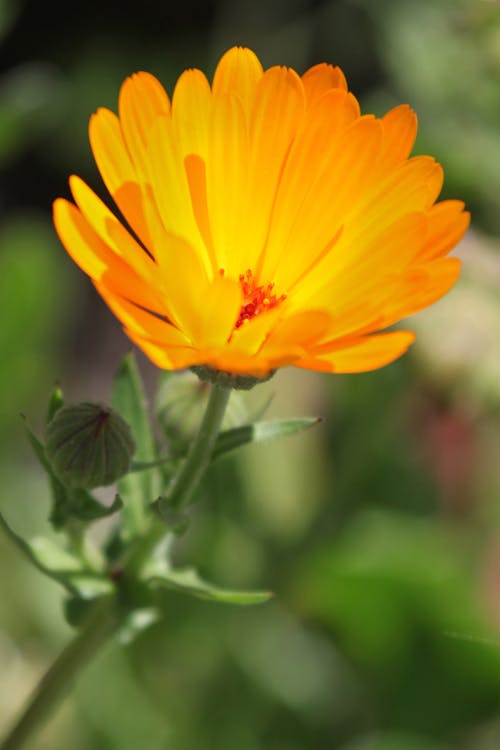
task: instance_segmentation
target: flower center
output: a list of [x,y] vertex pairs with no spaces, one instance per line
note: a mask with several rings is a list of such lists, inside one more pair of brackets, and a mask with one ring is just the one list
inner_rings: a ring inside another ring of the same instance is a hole
[[262,285],[257,284],[250,269],[247,269],[244,274],[240,274],[239,279],[244,298],[244,303],[241,308],[235,325],[235,329],[239,328],[262,313],[274,308],[286,299],[286,293],[278,296],[273,292],[274,287],[274,283]]

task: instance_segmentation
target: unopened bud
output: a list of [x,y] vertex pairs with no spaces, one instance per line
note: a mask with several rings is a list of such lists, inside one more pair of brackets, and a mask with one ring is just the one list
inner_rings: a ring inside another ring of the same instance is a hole
[[[156,402],[156,410],[159,423],[173,453],[178,454],[184,453],[188,445],[197,432],[207,405],[210,389],[209,384],[201,381],[192,373],[186,372],[173,375],[169,374],[160,381]],[[227,429],[245,424],[248,417],[245,404],[239,393],[233,392],[224,416],[223,429]]]
[[45,452],[55,474],[67,487],[88,489],[112,483],[128,472],[135,449],[135,445],[129,426],[120,415],[107,406],[99,403],[84,402],[79,404],[66,406],[58,410],[47,426]]

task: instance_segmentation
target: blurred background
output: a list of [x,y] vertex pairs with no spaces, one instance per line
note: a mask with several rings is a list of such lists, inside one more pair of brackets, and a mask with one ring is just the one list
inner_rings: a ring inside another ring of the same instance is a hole
[[[269,414],[283,416],[315,415],[324,418],[320,427],[282,443],[247,449],[213,469],[207,483],[208,501],[198,507],[192,528],[177,552],[180,561],[193,560],[207,577],[229,586],[270,588],[277,593],[273,603],[248,609],[205,603],[170,592],[163,600],[164,618],[124,650],[111,644],[95,661],[30,750],[313,750],[497,750],[500,746],[500,61],[500,3],[490,0],[209,0],[72,3],[0,0],[0,442],[1,510],[19,532],[29,537],[47,531],[48,489],[25,441],[19,411],[41,429],[46,398],[55,380],[61,383],[69,399],[108,399],[113,374],[130,344],[85,277],[73,266],[59,244],[51,225],[51,201],[68,193],[67,176],[75,171],[105,196],[87,144],[87,119],[99,105],[116,109],[118,87],[128,74],[145,68],[159,77],[169,91],[184,68],[199,66],[210,75],[220,54],[233,44],[251,45],[266,66],[285,63],[301,71],[322,60],[341,65],[365,112],[382,113],[399,102],[408,102],[418,111],[420,126],[415,153],[433,153],[445,167],[444,197],[464,198],[473,214],[472,228],[457,252],[465,260],[462,280],[447,298],[411,322],[419,336],[409,356],[377,373],[337,377],[287,369],[249,395],[249,410],[257,409],[274,394]],[[4,536],[0,536],[0,731],[10,723],[36,681],[72,632],[63,619],[60,588],[29,568]],[[155,383],[154,367],[139,361],[151,394]]]

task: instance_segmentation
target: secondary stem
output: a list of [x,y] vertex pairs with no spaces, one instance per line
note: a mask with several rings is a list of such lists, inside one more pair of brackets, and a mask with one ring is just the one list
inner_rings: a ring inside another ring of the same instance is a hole
[[83,669],[103,643],[111,636],[119,623],[115,599],[110,597],[95,604],[86,623],[76,637],[69,643],[46,673],[35,690],[26,709],[11,732],[0,746],[1,750],[19,750],[43,723],[66,693],[76,675]]
[[[200,481],[210,462],[217,437],[220,430],[225,412],[231,393],[231,389],[215,385],[211,385],[209,400],[198,432],[188,452],[186,459],[175,477],[164,501],[159,503],[159,511],[162,512],[162,505],[167,511],[182,509],[189,504]],[[146,536],[139,540],[136,548],[130,557],[127,569],[134,577],[138,575],[141,569],[159,543],[165,536],[165,524],[157,522]]]

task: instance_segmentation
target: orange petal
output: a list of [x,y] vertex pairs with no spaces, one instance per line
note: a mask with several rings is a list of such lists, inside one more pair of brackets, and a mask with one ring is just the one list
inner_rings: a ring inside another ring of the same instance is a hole
[[104,283],[114,292],[149,309],[161,310],[161,302],[156,290],[147,283],[125,262],[114,252],[110,249],[94,231],[76,206],[63,199],[58,199],[54,202],[53,211],[54,223],[58,234],[67,251],[80,268],[95,281]]
[[301,124],[304,111],[304,95],[300,79],[294,71],[279,67],[273,67],[265,72],[258,85],[250,121],[250,157],[248,191],[248,213],[239,240],[245,260],[241,273],[247,268],[255,268],[256,261],[263,247],[268,233],[271,213],[284,165],[292,142]]
[[383,318],[381,327],[385,327],[425,308],[445,295],[455,284],[460,274],[461,266],[460,260],[456,258],[443,258],[434,261],[424,266],[419,266],[409,269],[407,273],[403,278],[395,292],[395,297],[392,303],[383,308]]
[[302,77],[308,107],[312,106],[324,93],[331,89],[339,89],[347,91],[347,82],[341,69],[325,63],[321,63],[310,68]]
[[428,261],[448,253],[460,240],[466,232],[470,222],[470,213],[464,210],[464,202],[455,200],[446,200],[435,205],[428,211],[428,234],[423,248],[419,257],[420,261]]
[[112,292],[105,284],[94,282],[94,286],[110,308],[127,330],[152,339],[156,341],[163,346],[168,347],[190,346],[190,342],[180,331],[169,323],[166,319],[145,310]]
[[74,175],[70,177],[70,188],[75,201],[86,220],[107,246],[120,256],[141,276],[146,279],[150,279],[155,273],[156,265],[143,249],[115,216],[90,188],[78,176]]
[[325,246],[339,230],[345,220],[346,213],[362,196],[371,183],[381,141],[381,125],[373,118],[361,118],[352,123],[337,139],[325,127],[328,122],[327,107],[328,97],[323,97],[315,110],[324,110],[325,118],[316,117],[301,137],[296,139],[282,178],[272,219],[269,238],[263,263],[262,278],[274,281],[278,290],[285,292],[306,265],[324,250]]
[[126,334],[146,355],[150,360],[160,368],[170,370],[187,368],[195,364],[202,364],[197,351],[188,347],[171,347],[167,348],[156,342],[138,334],[131,330],[125,329]]
[[382,117],[382,122],[384,134],[384,144],[381,158],[384,160],[384,165],[388,168],[396,165],[407,159],[413,147],[417,130],[417,118],[415,113],[408,105],[404,104],[396,107],[391,110]]
[[363,372],[377,369],[393,361],[402,355],[415,340],[415,335],[408,331],[396,331],[351,340],[349,345],[339,350],[334,351],[327,355],[323,354],[319,357],[315,357],[313,350],[295,365],[303,368],[340,373],[348,373]]

